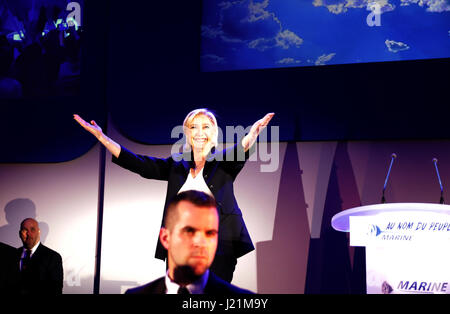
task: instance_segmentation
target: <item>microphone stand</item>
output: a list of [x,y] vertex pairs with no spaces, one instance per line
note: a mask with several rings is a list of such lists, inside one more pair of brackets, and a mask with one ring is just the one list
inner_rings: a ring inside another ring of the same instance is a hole
[[440,204],[444,204],[443,189],[443,188],[437,165],[437,158],[433,158],[433,162],[435,166],[436,171],[439,183],[441,192],[440,199]]
[[385,180],[382,192],[382,196],[381,201],[382,204],[386,203],[385,195],[385,191],[387,186],[387,184],[390,174],[394,160],[398,157],[397,156],[394,152],[391,156],[391,160],[387,175]]

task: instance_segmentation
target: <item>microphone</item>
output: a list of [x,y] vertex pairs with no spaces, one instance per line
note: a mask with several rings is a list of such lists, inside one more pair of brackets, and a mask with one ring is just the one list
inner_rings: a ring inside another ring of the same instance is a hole
[[435,166],[436,171],[439,183],[441,192],[440,200],[440,204],[444,204],[443,192],[443,188],[437,165],[437,160],[438,162],[437,158],[433,158],[433,162]]
[[398,157],[397,156],[395,153],[392,153],[391,158],[391,160],[387,175],[385,180],[382,192],[382,197],[381,202],[382,204],[386,203],[385,196],[384,194],[386,189],[387,184],[390,174],[394,160]]

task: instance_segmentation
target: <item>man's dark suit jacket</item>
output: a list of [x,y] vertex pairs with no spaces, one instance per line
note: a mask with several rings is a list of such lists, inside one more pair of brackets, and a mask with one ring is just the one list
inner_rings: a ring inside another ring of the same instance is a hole
[[[30,264],[27,271],[20,271],[20,294],[62,294],[63,284],[63,272],[62,259],[59,253],[45,246],[41,242],[31,258]],[[19,260],[23,251],[23,247],[17,249],[18,259]]]
[[19,286],[19,261],[17,258],[17,249],[13,247],[0,242],[0,295],[9,294],[17,294]]
[[[225,281],[210,272],[207,283],[204,290],[204,294],[220,294],[224,295],[241,294],[254,294],[253,292],[240,288]],[[165,276],[158,279],[145,285],[130,289],[129,289],[124,293],[128,294],[166,294]]]
[[[234,145],[233,147],[220,151],[212,149],[207,158],[203,171],[204,180],[214,196],[218,205],[219,221],[218,245],[215,258],[211,268],[213,272],[226,281],[231,282],[237,259],[254,249],[254,247],[242,217],[242,213],[235,198],[233,187],[234,180],[245,164],[253,147],[245,153],[241,145]],[[122,167],[138,174],[145,178],[168,181],[163,217],[170,201],[178,192],[185,182],[190,171],[195,165],[192,152],[181,154],[175,154],[168,158],[158,158],[135,154],[122,147],[118,159],[113,156],[112,161]],[[167,252],[158,239],[155,257],[164,260],[167,256]]]

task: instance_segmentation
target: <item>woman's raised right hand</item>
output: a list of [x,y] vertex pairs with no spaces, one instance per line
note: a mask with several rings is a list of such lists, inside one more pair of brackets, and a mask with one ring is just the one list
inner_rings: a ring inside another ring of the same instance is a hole
[[102,144],[117,158],[119,157],[121,150],[121,146],[103,133],[101,128],[100,128],[93,119],[90,124],[83,120],[79,115],[75,114],[73,116],[76,121],[86,130],[88,131],[96,137],[100,142]]
[[75,114],[73,116],[74,118],[83,128],[91,133],[98,139],[103,135],[102,129],[98,126],[94,120],[92,120],[90,124],[81,118],[79,115]]

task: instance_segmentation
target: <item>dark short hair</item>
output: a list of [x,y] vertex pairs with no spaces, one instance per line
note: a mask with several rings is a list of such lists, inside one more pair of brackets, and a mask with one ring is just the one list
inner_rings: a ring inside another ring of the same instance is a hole
[[189,190],[180,193],[173,197],[169,203],[164,217],[164,222],[163,226],[168,229],[174,224],[178,217],[177,205],[182,201],[186,201],[191,203],[199,207],[215,208],[217,211],[217,204],[215,198],[206,193],[200,191],[194,190]]

